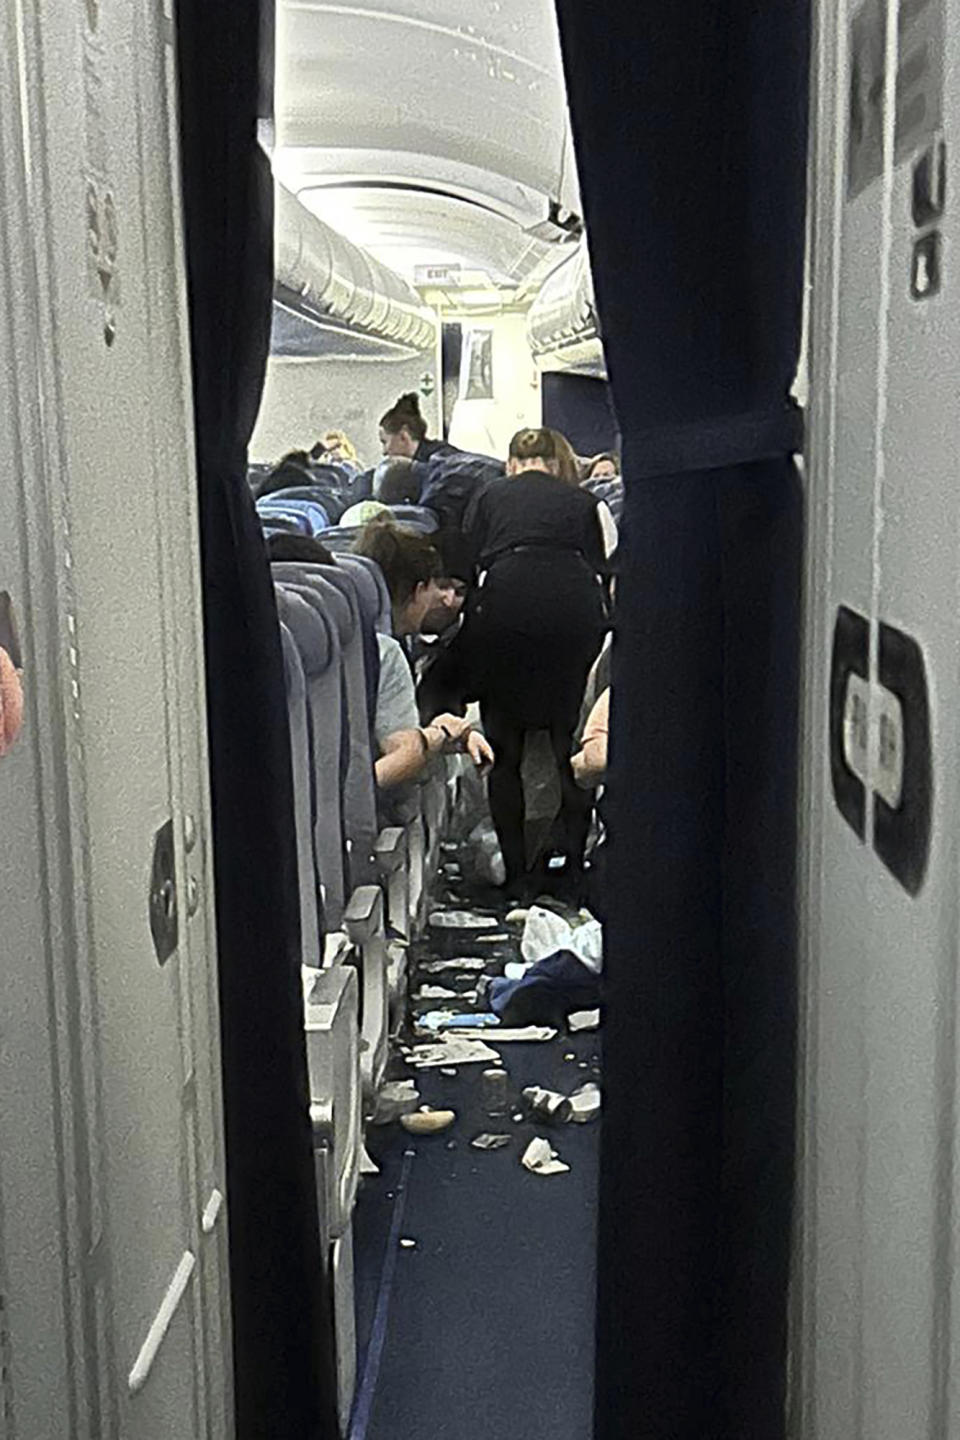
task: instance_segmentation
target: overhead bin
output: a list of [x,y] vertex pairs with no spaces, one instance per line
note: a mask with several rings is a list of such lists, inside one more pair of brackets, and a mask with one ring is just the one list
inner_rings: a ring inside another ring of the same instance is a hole
[[276,139],[284,180],[300,192],[317,184],[381,178],[470,197],[506,214],[522,213],[524,226],[546,218],[545,196],[565,210],[579,213],[580,197],[570,134],[553,0],[514,0],[465,8],[461,0],[421,0],[399,7],[391,0],[368,0],[360,7],[282,0],[278,7]]
[[437,322],[432,312],[423,305],[416,291],[401,277],[310,213],[289,191],[277,183],[275,201],[275,292],[277,300],[308,320],[325,321],[417,351],[431,352],[437,344]]
[[586,240],[582,239],[575,250],[548,275],[528,314],[528,340],[532,354],[542,368],[566,369],[605,378],[605,364],[591,270]]

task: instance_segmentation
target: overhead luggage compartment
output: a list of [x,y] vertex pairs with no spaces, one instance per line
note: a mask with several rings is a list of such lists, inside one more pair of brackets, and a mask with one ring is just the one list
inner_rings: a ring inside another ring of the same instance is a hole
[[331,329],[386,342],[411,353],[432,352],[437,345],[437,324],[432,312],[423,305],[416,291],[401,277],[307,211],[291,192],[277,183],[275,198],[275,337],[279,336],[283,350],[302,355],[323,354],[322,333]]
[[566,258],[549,274],[529,312],[528,321],[528,339],[531,351],[541,368],[567,370],[600,378],[607,377],[587,244],[583,237],[575,251]]

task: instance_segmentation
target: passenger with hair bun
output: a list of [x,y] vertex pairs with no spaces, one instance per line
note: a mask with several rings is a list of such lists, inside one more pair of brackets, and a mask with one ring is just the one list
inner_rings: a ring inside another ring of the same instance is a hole
[[506,476],[485,486],[472,504],[465,519],[474,562],[475,583],[468,600],[466,620],[444,678],[458,681],[464,695],[480,700],[484,729],[497,755],[489,786],[491,810],[505,861],[508,890],[521,900],[536,892],[538,881],[526,871],[524,802],[521,769],[526,732],[548,730],[560,776],[567,879],[572,892],[580,888],[591,801],[575,782],[570,761],[586,678],[600,648],[607,620],[601,577],[605,569],[605,548],[597,501],[574,481],[560,477],[569,464],[569,444],[555,432],[543,428],[520,431],[511,440]]
[[551,429],[546,432],[553,438],[557,474],[566,484],[577,485],[581,484],[581,470],[575,453],[567,437],[557,430]]
[[415,392],[409,392],[400,396],[393,406],[381,417],[379,435],[382,454],[386,457],[403,457],[424,462],[437,454],[455,453],[455,448],[443,440],[427,439],[427,424],[421,412],[419,398]]

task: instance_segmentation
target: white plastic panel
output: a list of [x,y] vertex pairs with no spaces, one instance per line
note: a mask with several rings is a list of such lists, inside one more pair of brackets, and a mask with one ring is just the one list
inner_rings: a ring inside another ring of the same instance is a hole
[[418,265],[462,265],[465,269],[483,271],[495,285],[514,286],[527,279],[551,254],[551,246],[528,235],[512,220],[473,201],[417,189],[406,190],[366,184],[309,188],[299,191],[303,204],[331,227],[345,232],[382,262],[410,278]]
[[414,351],[433,352],[437,343],[437,326],[434,314],[423,306],[416,292],[398,275],[310,213],[290,192],[278,184],[275,188],[275,283],[287,293],[298,297],[308,311],[340,321],[372,335],[391,340]]
[[604,358],[587,242],[584,237],[573,253],[568,255],[550,273],[544,281],[528,314],[528,337],[531,351],[543,368],[569,369],[583,373],[605,375]]
[[[22,95],[3,72],[3,182],[25,173],[29,183],[0,216],[8,256],[4,269],[20,352],[13,403],[28,443],[11,445],[19,485],[5,488],[0,557],[21,590],[29,671],[29,734],[0,779],[19,788],[16,830],[4,820],[0,844],[3,915],[17,926],[4,934],[4,1000],[16,1001],[16,1039],[4,1035],[0,1178],[8,1265],[11,1375],[16,1434],[98,1440],[134,1434],[148,1440],[174,1435],[217,1440],[233,1428],[225,1208],[210,1201],[224,1190],[195,486],[173,98],[173,25],[155,5],[51,7],[25,1],[4,11],[4,60],[20,51]],[[154,834],[170,822],[180,930],[172,953],[160,965],[148,921]],[[26,159],[12,144],[21,103],[29,130]],[[61,1296],[46,1289],[53,1266],[60,1273]],[[30,1063],[18,1051],[29,1033]],[[58,1338],[66,1316],[71,1344]]]
[[[950,193],[940,229],[944,266],[941,294],[920,300],[911,296],[913,246],[930,231],[911,215],[912,167],[924,149],[900,143],[893,104],[879,118],[880,170],[867,124],[847,189],[850,91],[855,57],[868,92],[879,54],[879,98],[896,94],[896,30],[884,37],[885,7],[823,0],[818,9],[811,386],[810,495],[804,898],[806,1015],[797,1294],[795,1430],[807,1440],[904,1440],[957,1433],[956,1214],[956,990],[958,890],[957,757],[960,752],[960,539],[955,475],[960,409],[960,294],[956,270],[959,220]],[[889,746],[916,707],[907,689],[881,685],[878,661],[880,626],[894,627],[920,646],[929,694],[933,787],[929,858],[920,884],[908,887],[878,853],[878,813],[886,795],[895,815],[908,801]],[[867,708],[867,805],[862,840],[842,816],[833,796],[828,753],[828,676],[834,619],[841,604],[866,617],[871,640],[868,682],[860,691]],[[942,69],[949,170],[960,148],[960,6],[945,0],[947,45],[930,47],[926,63]],[[902,31],[937,0],[889,6]]]
[[[522,228],[544,220],[549,199],[578,214],[580,201],[565,95],[556,17],[552,0],[483,0],[466,8],[456,0],[410,0],[401,9],[385,0],[347,6],[329,0],[282,0],[278,8],[278,70],[275,169],[282,182],[312,205],[317,186],[382,181],[475,200]],[[413,248],[431,264],[450,241],[449,214],[439,230],[427,211],[412,237]],[[491,248],[480,268],[496,271],[503,245],[490,225]],[[362,241],[380,255],[381,238],[388,242],[392,216],[388,208],[380,236]],[[408,275],[414,262],[399,262],[394,251],[388,262]]]
[[[44,843],[69,822],[62,802],[65,745],[56,699],[57,618],[49,601],[52,551],[49,514],[44,508],[42,449],[36,406],[36,304],[29,253],[3,219],[25,212],[27,199],[19,105],[15,12],[10,5],[0,11],[0,452],[6,458],[0,491],[0,590],[8,591],[16,608],[25,670],[25,724],[18,744],[0,760],[0,1095],[0,1437],[22,1435],[64,1440],[90,1431],[77,1428],[76,1417],[89,1407],[89,1375],[81,1363],[71,1377],[62,1358],[71,1345],[83,1345],[84,1324],[78,1287],[67,1285],[67,1265],[79,1266],[81,1237],[70,1198],[75,1188],[70,1155],[63,1153],[62,1135],[71,1131],[74,1095],[71,1075],[56,1063],[58,1040],[55,1008],[63,943],[70,939],[70,862]],[[37,820],[42,810],[47,815],[49,834]]]

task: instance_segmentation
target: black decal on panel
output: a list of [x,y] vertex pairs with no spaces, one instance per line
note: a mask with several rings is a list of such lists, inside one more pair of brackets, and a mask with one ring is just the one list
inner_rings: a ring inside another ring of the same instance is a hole
[[864,785],[846,763],[844,738],[845,712],[849,675],[854,674],[867,680],[869,667],[869,625],[866,619],[845,607],[839,607],[833,637],[829,705],[830,755],[833,792],[837,806],[848,823],[862,840],[865,835],[866,794]]
[[878,794],[875,798],[874,848],[889,870],[912,896],[920,893],[926,873],[931,834],[933,783],[929,701],[923,654],[915,640],[886,625],[881,625],[879,636],[879,683],[899,699],[903,715],[903,777],[900,804],[893,810]]

